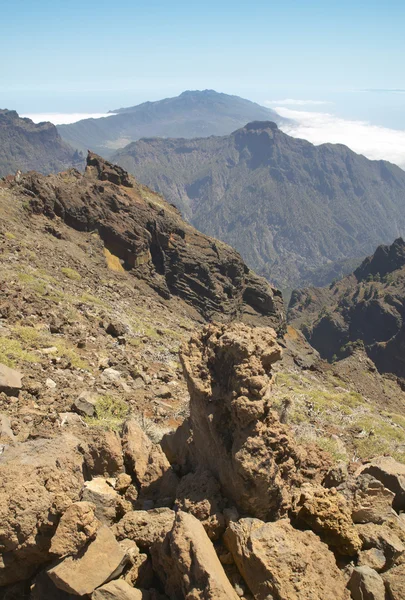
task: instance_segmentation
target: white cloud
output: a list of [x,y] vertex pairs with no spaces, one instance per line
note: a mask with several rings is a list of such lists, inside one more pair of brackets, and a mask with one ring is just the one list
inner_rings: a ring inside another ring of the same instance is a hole
[[405,130],[396,130],[371,124],[365,121],[353,121],[344,119],[329,113],[299,111],[279,106],[275,108],[277,113],[286,118],[291,119],[292,123],[280,126],[282,130],[291,136],[305,139],[316,145],[324,143],[338,143],[346,145],[354,151],[374,160],[384,159],[394,163],[405,169]]
[[112,113],[35,113],[31,114],[24,114],[20,117],[26,117],[30,119],[35,123],[41,123],[39,122],[49,121],[55,125],[66,124],[74,123],[82,119],[107,117],[112,116]]
[[332,104],[331,102],[320,100],[307,100],[287,98],[282,100],[268,100],[263,103],[268,106],[281,105],[301,106],[312,105],[323,105]]

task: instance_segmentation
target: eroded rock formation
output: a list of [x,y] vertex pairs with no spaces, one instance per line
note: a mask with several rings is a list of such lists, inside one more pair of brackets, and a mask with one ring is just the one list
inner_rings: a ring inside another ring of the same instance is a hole
[[281,349],[276,340],[276,332],[267,328],[251,328],[242,324],[234,324],[230,326],[208,326],[182,349],[181,358],[190,394],[190,423],[193,434],[193,440],[198,463],[211,471],[218,479],[225,495],[244,511],[259,518],[268,519],[285,512],[291,504],[291,491],[294,486],[318,476],[327,465],[322,465],[322,457],[301,446],[297,445],[288,427],[280,423],[278,416],[271,408],[271,370],[273,363],[280,359]]

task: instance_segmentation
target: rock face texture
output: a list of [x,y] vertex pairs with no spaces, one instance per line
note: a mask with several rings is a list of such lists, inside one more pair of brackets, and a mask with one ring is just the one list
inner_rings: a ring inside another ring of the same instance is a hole
[[153,102],[148,102],[135,106],[114,110],[112,115],[107,118],[95,119],[87,119],[71,124],[58,126],[58,130],[64,139],[75,148],[85,151],[89,148],[108,158],[116,148],[121,148],[128,143],[141,138],[156,136],[161,137],[187,137],[222,135],[227,134],[255,119],[267,120],[272,119],[279,123],[287,122],[274,111],[242,98],[221,93],[212,90],[194,91],[186,91],[176,97]]
[[266,520],[286,510],[290,504],[292,487],[302,481],[316,463],[320,468],[319,458],[309,456],[304,448],[297,446],[288,428],[281,424],[276,413],[271,411],[271,370],[273,363],[280,359],[281,349],[277,343],[275,333],[272,329],[258,328],[253,329],[239,323],[229,326],[208,326],[182,349],[180,357],[187,380],[190,396],[190,420],[198,463],[211,471],[218,479],[225,495],[244,511]]
[[155,544],[152,550],[154,564],[156,571],[160,573],[168,596],[173,600],[180,598],[188,598],[198,600],[237,600],[238,596],[232,587],[215,552],[214,548],[201,523],[191,515],[180,511],[176,517],[173,528],[163,541]]
[[17,170],[24,171],[34,170],[45,174],[58,172],[67,168],[73,167],[82,168],[84,161],[80,154],[62,140],[55,126],[48,122],[37,124],[27,118],[20,118],[16,112],[11,110],[0,110],[0,177],[10,174],[15,174]]
[[113,160],[134,175],[144,184],[159,192],[176,205],[196,228],[234,246],[250,267],[280,287],[286,288],[328,284],[335,278],[346,274],[380,243],[388,243],[405,232],[403,205],[405,185],[405,172],[398,167],[385,161],[371,161],[342,145],[324,144],[316,147],[307,141],[290,137],[277,128],[276,124],[266,119],[261,122],[251,122],[227,136],[192,139],[143,139],[128,145],[113,156]]
[[225,542],[231,552],[238,567],[256,600],[266,600],[271,597],[281,600],[325,600],[330,597],[339,600],[349,600],[350,596],[343,576],[338,570],[333,555],[312,531],[296,531],[285,518],[275,523],[265,523],[257,519],[244,518],[237,523],[231,523],[225,534]]
[[381,373],[388,372],[405,378],[403,355],[405,344],[405,327],[404,323],[405,305],[405,289],[404,285],[405,265],[405,242],[401,237],[388,246],[379,246],[373,255],[367,258],[353,274],[344,278],[328,288],[314,288],[293,292],[288,310],[288,318],[291,325],[300,326],[308,341],[320,352],[321,356],[329,360],[333,357],[344,358],[360,344],[374,362]]
[[75,501],[79,499],[79,493],[83,483],[82,466],[82,458],[78,451],[78,440],[69,436],[61,436],[54,440],[34,440],[24,444],[7,447],[0,456],[0,586],[29,577],[40,564],[47,560],[52,537],[55,533],[60,515]]
[[260,322],[278,329],[283,326],[282,300],[281,293],[248,269],[236,252],[229,247],[200,233],[185,223],[176,209],[165,202],[162,197],[139,185],[121,169],[90,153],[87,160],[87,168],[84,176],[74,170],[64,174],[46,177],[33,173],[25,174],[18,183],[14,180],[10,184],[29,197],[32,210],[37,214],[43,214],[53,219],[58,217],[71,227],[81,231],[92,231],[97,230],[107,249],[121,260],[122,266],[144,280],[164,297],[179,296],[192,306],[205,318],[225,321],[238,318],[250,323]]

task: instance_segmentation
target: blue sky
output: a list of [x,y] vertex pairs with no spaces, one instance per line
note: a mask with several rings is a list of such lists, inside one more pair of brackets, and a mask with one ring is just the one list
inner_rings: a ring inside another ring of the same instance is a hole
[[376,1],[316,0],[232,2],[225,0],[194,2],[179,0],[117,1],[37,0],[0,0],[2,27],[0,46],[2,61],[0,89],[0,107],[17,108],[20,112],[63,111],[101,111],[178,94],[185,89],[213,88],[259,101],[288,98],[334,100],[340,98],[342,112],[353,105],[353,117],[357,117],[356,104],[380,104],[381,94],[371,93],[349,100],[353,90],[372,89],[405,89],[405,72],[403,61],[405,54],[405,2],[396,0]]
[[371,158],[385,158],[405,168],[405,0],[276,0],[241,2],[222,0],[198,2],[194,0],[97,0],[0,0],[1,33],[0,38],[1,73],[0,88],[0,108],[12,108],[39,121],[66,122],[66,113],[81,113],[68,118],[77,121],[84,113],[99,114],[116,108],[177,95],[187,89],[210,89],[238,95],[268,105],[295,122],[287,133],[317,143],[329,142],[342,143]]

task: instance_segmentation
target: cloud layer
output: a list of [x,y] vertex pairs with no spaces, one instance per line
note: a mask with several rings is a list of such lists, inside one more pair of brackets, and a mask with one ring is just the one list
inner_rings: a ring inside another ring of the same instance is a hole
[[293,123],[280,127],[284,132],[292,136],[305,139],[317,145],[324,143],[337,143],[344,144],[356,152],[374,160],[384,159],[394,163],[405,170],[405,131],[392,129],[373,125],[365,121],[353,121],[344,119],[329,113],[313,112],[294,110],[278,105],[275,109],[278,114],[293,121]]
[[41,123],[39,122],[49,121],[55,125],[68,124],[76,122],[83,119],[94,118],[98,118],[112,116],[111,112],[107,114],[105,113],[35,113],[31,114],[24,114],[20,117],[26,117],[30,119],[35,123]]

